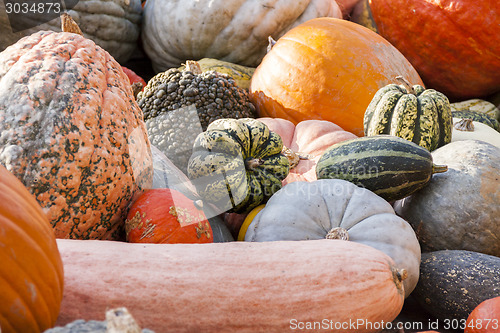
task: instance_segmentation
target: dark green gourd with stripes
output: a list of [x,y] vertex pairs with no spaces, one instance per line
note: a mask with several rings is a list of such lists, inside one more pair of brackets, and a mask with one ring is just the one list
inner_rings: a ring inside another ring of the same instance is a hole
[[264,123],[252,118],[244,118],[240,119],[220,119],[213,122],[208,126],[206,131],[198,135],[193,146],[193,151],[188,164],[187,171],[200,196],[206,201],[212,203],[222,211],[229,211],[239,213],[247,212],[264,202],[274,193],[282,188],[282,180],[288,175],[290,163],[287,157],[282,154],[283,144],[280,136],[270,130]]
[[379,135],[368,137],[363,137],[338,143],[328,148],[319,159],[316,168],[317,179],[342,179],[348,181],[372,191],[388,201],[401,199],[417,191],[425,186],[431,178],[432,174],[447,171],[447,166],[434,166],[431,154],[428,150],[400,137],[387,135]]
[[364,132],[366,136],[385,134],[401,137],[431,151],[446,144],[451,142],[452,124],[452,117],[449,100],[444,94],[432,89],[425,89],[419,85],[412,86],[403,78],[397,77],[404,85],[390,84],[378,90],[365,112],[364,119]]

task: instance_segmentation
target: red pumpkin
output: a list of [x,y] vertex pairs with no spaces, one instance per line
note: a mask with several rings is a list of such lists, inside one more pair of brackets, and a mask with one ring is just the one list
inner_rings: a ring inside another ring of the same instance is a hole
[[142,86],[141,90],[146,86],[146,82],[145,81],[142,77],[137,74],[132,70],[124,66],[122,66],[122,69],[125,74],[126,74],[130,82],[130,84],[139,83],[142,85],[141,88]]
[[200,201],[195,202],[176,190],[165,188],[159,188],[146,191],[133,203],[129,211],[125,224],[126,232],[128,241],[134,243],[213,243],[213,233],[210,225],[200,206]]
[[494,298],[488,299],[482,302],[471,312],[466,321],[464,333],[500,333],[500,296]]
[[267,125],[270,130],[275,132],[281,136],[284,145],[297,155],[296,158],[302,157],[296,166],[290,169],[288,176],[283,180],[283,185],[295,181],[312,181],[317,179],[315,170],[317,162],[325,150],[334,144],[347,140],[357,138],[353,133],[345,131],[339,126],[329,121],[319,120],[308,120],[302,121],[295,125],[290,121],[283,118],[258,118],[262,122]]
[[403,76],[412,84],[424,85],[418,74],[405,57],[393,46],[378,34],[358,24],[344,20],[332,18],[316,18],[308,21],[292,29],[280,38],[264,58],[253,74],[250,87],[252,102],[255,104],[260,117],[284,118],[296,124],[303,120],[312,119],[328,120],[359,136],[363,136],[363,121],[365,110],[378,90],[390,83],[398,83],[396,76]]
[[17,178],[0,164],[0,331],[4,333],[22,333],[40,332],[50,328],[54,325],[58,316],[63,296],[63,265],[52,228],[46,216],[35,199]]
[[401,51],[417,70],[428,88],[436,89],[454,100],[462,100],[489,95],[500,90],[500,2],[496,0],[412,0],[369,0],[372,17],[380,34]]

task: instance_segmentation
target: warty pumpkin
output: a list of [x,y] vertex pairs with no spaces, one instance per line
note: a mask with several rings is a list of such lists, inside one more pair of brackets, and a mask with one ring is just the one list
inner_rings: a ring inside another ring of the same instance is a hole
[[291,162],[289,174],[283,181],[283,185],[295,181],[312,181],[317,179],[315,170],[317,162],[324,151],[332,145],[347,140],[357,138],[352,132],[345,131],[339,126],[329,121],[321,120],[309,120],[301,121],[296,125],[290,121],[285,119],[265,117],[257,119],[267,125],[270,130],[278,134],[281,138],[285,147],[284,153],[289,158]]
[[50,224],[42,209],[35,199],[15,176],[0,165],[0,304],[0,331],[4,333],[37,333],[52,327],[55,323],[58,316],[63,295],[63,264],[57,246],[55,237]]
[[121,67],[111,55],[92,41],[75,33],[42,31],[24,38],[0,53],[0,163],[20,179],[42,206],[59,238],[116,239],[123,236],[123,223],[129,201],[144,188],[150,187],[153,173],[150,146],[142,113],[134,98],[129,81]]
[[206,131],[198,135],[193,146],[193,151],[187,167],[187,175],[192,181],[202,199],[214,205],[222,212],[228,211],[238,213],[246,213],[267,200],[270,196],[281,188],[283,179],[288,175],[290,164],[288,159],[282,154],[283,144],[280,136],[270,130],[264,123],[252,118],[244,118],[240,119],[220,119],[213,122],[209,125]]
[[364,115],[364,132],[366,136],[385,134],[397,136],[413,142],[431,151],[450,142],[452,134],[452,115],[448,98],[443,94],[433,89],[426,89],[419,85],[411,85],[402,77],[397,77],[403,84],[390,84],[377,91],[367,108]]
[[478,1],[474,0],[418,0],[409,2],[405,0],[369,0],[371,12],[379,33],[404,54],[418,72],[427,86],[443,93],[454,101],[487,96],[500,90],[500,36],[498,29],[500,22],[500,2],[493,0]]
[[362,244],[338,240],[282,241],[257,243],[253,242],[240,242],[201,244],[135,244],[112,241],[58,239],[58,243],[65,269],[64,295],[57,325],[63,325],[76,319],[101,319],[105,309],[125,306],[134,316],[141,327],[147,327],[157,332],[229,332],[268,333],[289,331],[294,319],[306,323],[326,319],[333,321],[331,332],[376,332],[376,328],[361,324],[352,329],[336,328],[333,324],[361,320],[368,322],[390,322],[400,313],[404,299],[404,270],[397,267],[389,256],[375,248]]
[[[409,275],[404,281],[406,297],[411,293],[418,281],[420,260],[420,247],[414,231],[409,224],[400,217],[396,216],[392,207],[389,203],[369,190],[361,188],[347,181],[336,179],[327,179],[308,182],[300,181],[291,183],[285,186],[273,195],[262,209],[256,211],[254,217],[248,226],[242,225],[247,228],[244,237],[245,241],[257,242],[268,241],[291,241],[322,239],[343,239],[368,245],[373,247],[389,255],[395,262],[397,267],[404,268]],[[249,219],[254,212],[250,212]]]
[[363,117],[365,111],[376,92],[381,88],[391,83],[397,83],[394,77],[403,76],[412,84],[424,85],[417,72],[404,56],[384,38],[370,30],[355,23],[335,18],[316,18],[308,21],[294,28],[281,37],[266,55],[255,71],[251,83],[251,96],[260,117],[286,118],[296,124],[302,120],[313,119],[329,120],[357,136],[363,136]]
[[197,60],[208,57],[252,67],[256,67],[261,61],[266,52],[269,35],[276,39],[294,26],[316,17],[327,16],[341,18],[342,14],[336,2],[332,0],[302,0],[298,1],[278,0],[267,2],[248,0],[235,0],[231,1],[223,0],[202,1],[196,0],[148,0],[144,8],[141,40],[145,52],[152,61],[154,69],[158,72],[164,71],[172,67],[178,67],[186,60]]
[[[79,25],[85,37],[92,40],[111,54],[118,62],[123,63],[130,59],[138,44],[140,33],[142,15],[141,0],[79,0],[77,1],[57,1],[53,3],[52,10],[54,14],[59,3],[61,12],[67,12]],[[0,52],[20,39],[40,31],[61,31],[61,22],[59,18],[55,18],[47,22],[49,3],[46,3],[44,9],[46,13],[40,12],[30,15],[18,16],[15,23],[19,29],[13,28],[11,23],[6,13],[3,0],[0,4],[0,40]],[[66,7],[72,5],[70,9]],[[26,22],[21,22],[24,18]]]
[[214,241],[213,233],[209,222],[203,211],[203,202],[191,200],[181,193],[173,189],[163,188],[159,189],[151,189],[144,192],[138,199],[134,201],[129,209],[125,225],[127,241],[133,243],[210,243]]

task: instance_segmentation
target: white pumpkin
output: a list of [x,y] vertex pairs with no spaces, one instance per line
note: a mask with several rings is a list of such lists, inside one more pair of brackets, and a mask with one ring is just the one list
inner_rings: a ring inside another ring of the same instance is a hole
[[452,135],[452,142],[458,141],[471,140],[478,140],[486,142],[496,146],[500,148],[500,133],[491,127],[487,125],[480,122],[474,121],[467,119],[453,118]]
[[389,255],[395,262],[397,267],[405,269],[408,273],[408,277],[403,282],[407,297],[415,287],[418,281],[421,249],[414,231],[406,221],[396,215],[392,207],[388,202],[372,192],[347,181],[336,179],[324,179],[310,182],[300,181],[289,183],[271,197],[264,208],[254,217],[245,234],[245,241],[309,240],[329,238],[336,238],[334,234],[347,235],[349,240],[371,246]]
[[142,32],[142,41],[145,52],[152,61],[155,71],[160,72],[172,67],[177,67],[187,60],[198,60],[205,57],[217,59],[252,67],[256,67],[264,56],[269,42],[269,35],[276,40],[293,27],[310,19],[318,17],[331,17],[342,18],[342,13],[337,3],[333,0],[219,0],[148,0],[144,6]]

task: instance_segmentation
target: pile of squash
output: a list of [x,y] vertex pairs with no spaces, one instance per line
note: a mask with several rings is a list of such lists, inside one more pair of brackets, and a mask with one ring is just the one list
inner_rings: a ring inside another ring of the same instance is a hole
[[[298,330],[347,332],[432,331],[497,332],[500,328],[500,73],[499,47],[499,34],[484,35],[500,25],[500,4],[493,0],[423,1],[365,0],[251,1],[110,0],[111,6],[82,0],[53,21],[0,38],[0,263],[0,332],[43,332],[77,321],[103,320],[107,310],[125,307],[140,325],[157,332],[276,332]],[[416,303],[420,317],[406,316]],[[9,26],[0,16],[0,26]]]

